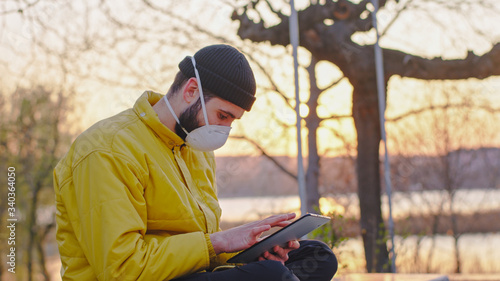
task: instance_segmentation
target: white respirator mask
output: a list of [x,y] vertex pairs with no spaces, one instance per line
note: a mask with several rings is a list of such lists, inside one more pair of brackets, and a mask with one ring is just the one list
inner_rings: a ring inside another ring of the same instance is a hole
[[189,132],[183,127],[171,106],[166,96],[163,98],[168,108],[176,121],[187,135],[185,141],[187,145],[194,149],[201,151],[213,151],[223,146],[227,140],[231,127],[227,126],[213,125],[209,125],[203,92],[201,82],[194,57],[194,56],[190,58],[192,61],[200,95],[199,97],[201,102],[204,120],[205,120],[205,125],[199,127]]

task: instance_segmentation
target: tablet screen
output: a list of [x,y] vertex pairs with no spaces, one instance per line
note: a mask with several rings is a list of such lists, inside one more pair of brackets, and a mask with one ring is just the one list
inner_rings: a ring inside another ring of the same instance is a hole
[[265,252],[270,250],[277,245],[284,247],[288,241],[296,240],[304,236],[310,232],[326,223],[330,220],[330,217],[323,216],[315,214],[307,214],[298,219],[257,243],[228,260],[228,263],[247,263],[257,261],[259,256],[260,256]]

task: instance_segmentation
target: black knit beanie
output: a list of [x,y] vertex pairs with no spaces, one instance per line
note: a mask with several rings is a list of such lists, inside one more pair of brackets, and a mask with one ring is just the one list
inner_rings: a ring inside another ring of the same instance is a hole
[[[256,84],[253,72],[248,62],[243,54],[232,46],[222,45],[213,45],[205,47],[196,52],[194,56],[203,88],[208,90],[213,94],[238,106],[249,112],[255,100]],[[191,59],[188,55],[179,64],[179,68],[186,77],[195,77],[195,74]]]

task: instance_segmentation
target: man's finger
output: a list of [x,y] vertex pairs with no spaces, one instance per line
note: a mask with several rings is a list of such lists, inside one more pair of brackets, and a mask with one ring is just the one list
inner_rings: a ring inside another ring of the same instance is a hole
[[289,241],[288,244],[288,248],[292,249],[296,249],[300,248],[300,243],[296,240],[291,240],[293,241]]
[[288,213],[290,214],[285,214],[272,216],[267,218],[262,221],[269,224],[272,226],[279,226],[279,223],[293,219],[297,215],[294,213]]
[[273,254],[268,251],[266,251],[262,256],[267,260],[272,260],[281,262],[283,264],[288,259],[284,259],[276,254]]
[[251,235],[254,236],[260,236],[262,233],[271,229],[271,225],[267,224],[265,225],[263,225],[255,227],[251,230]]
[[288,256],[288,251],[278,246],[275,246],[272,253],[276,259],[282,262],[286,262],[287,261],[289,257]]
[[273,253],[274,255],[279,257],[280,258],[285,260],[288,259],[287,253],[284,249],[279,246],[275,246],[273,249]]

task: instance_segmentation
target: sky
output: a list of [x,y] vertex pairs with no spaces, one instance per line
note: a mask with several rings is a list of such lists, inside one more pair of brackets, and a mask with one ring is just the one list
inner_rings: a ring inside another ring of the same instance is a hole
[[[76,114],[70,117],[73,132],[77,133],[94,123],[130,107],[145,89],[165,93],[177,69],[175,64],[187,55],[191,55],[202,46],[219,42],[212,37],[226,37],[238,47],[265,62],[265,66],[273,70],[273,76],[282,91],[293,97],[293,64],[290,47],[272,47],[267,43],[253,44],[239,40],[235,33],[239,24],[230,20],[232,9],[223,1],[192,0],[169,2],[164,12],[151,10],[140,5],[139,1],[76,2],[68,1],[42,1],[23,13],[3,13],[1,18],[0,51],[1,71],[7,74],[0,80],[3,86],[13,88],[18,81],[27,86],[35,82],[56,85],[74,93]],[[413,1],[417,3],[431,2],[431,12],[421,4],[415,4],[410,12],[405,10],[400,18],[392,24],[394,12],[403,9],[405,0],[398,4],[390,3],[387,11],[381,11],[378,16],[380,28],[391,27],[381,40],[382,47],[396,48],[413,54],[431,58],[437,56],[449,59],[465,57],[468,48],[480,54],[488,50],[492,42],[500,42],[500,32],[495,26],[500,18],[490,11],[459,6],[452,14],[431,1]],[[284,129],[281,122],[293,127],[296,114],[277,96],[269,95],[265,89],[269,84],[264,76],[256,70],[256,76],[259,86],[255,108],[234,124],[232,135],[247,135],[256,139],[273,154],[294,155],[296,148],[294,128]],[[432,87],[412,80],[393,77],[388,88],[387,117],[395,117],[425,102],[418,98],[425,92],[433,92]],[[339,85],[331,89],[320,98],[319,116],[350,114],[352,88],[345,78]],[[356,139],[352,119],[340,122],[324,121],[325,126],[319,132],[320,152],[336,154],[344,150],[342,141],[334,136],[330,128],[336,128],[350,143]],[[493,104],[500,102],[497,93],[500,86],[499,78],[482,81],[470,81],[460,87],[467,90],[474,89],[482,98]],[[244,155],[258,155],[257,151],[245,141],[230,139],[227,145],[215,153],[219,155],[234,155],[236,151]],[[327,85],[342,75],[335,66],[323,61],[317,68],[319,85]],[[361,44],[372,44],[376,34],[355,34],[352,39]],[[33,44],[34,39],[44,46],[65,54],[64,58],[69,63],[60,63],[60,58]],[[301,69],[300,89],[302,102],[307,99],[306,71]],[[2,1],[0,11],[10,11],[18,7],[15,1]],[[309,54],[304,49],[299,49],[299,61],[302,66],[309,64]],[[197,27],[203,27],[214,36],[198,32]],[[110,22],[109,18],[118,19],[120,25]],[[305,6],[305,1],[298,1],[297,7]],[[499,6],[492,0],[484,2]],[[271,116],[277,116],[280,122],[273,120]],[[59,75],[63,69],[67,75]],[[158,7],[166,7],[163,2]]]

